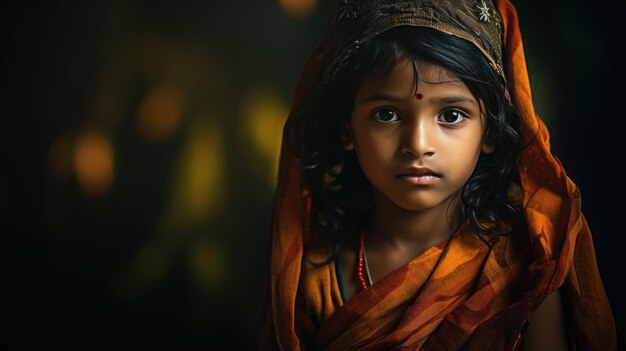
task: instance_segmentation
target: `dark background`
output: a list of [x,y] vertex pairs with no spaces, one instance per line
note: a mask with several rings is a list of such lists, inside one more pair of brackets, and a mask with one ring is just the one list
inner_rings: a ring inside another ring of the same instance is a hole
[[[266,245],[280,132],[301,67],[322,34],[334,1],[125,1],[89,2],[76,0],[42,4],[3,2],[0,14],[2,57],[0,200],[0,225],[2,256],[2,349],[21,349],[56,345],[112,348],[118,346],[254,350],[264,285]],[[618,53],[624,37],[621,27],[624,5],[576,1],[515,1],[518,9],[536,106],[551,130],[553,149],[582,193],[583,210],[593,231],[598,263],[619,329],[624,325],[622,275],[624,238],[621,228],[623,175],[617,171],[617,164],[623,162],[623,60]],[[286,3],[313,3],[313,8],[296,13]]]

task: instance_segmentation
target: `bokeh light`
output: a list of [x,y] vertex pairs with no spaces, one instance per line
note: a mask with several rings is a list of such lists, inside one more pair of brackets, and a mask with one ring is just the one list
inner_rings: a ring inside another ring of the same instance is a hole
[[108,139],[102,134],[98,132],[86,132],[78,138],[75,146],[74,159],[74,164],[79,185],[85,195],[93,197],[101,196],[109,190],[113,181],[114,171],[114,155],[112,146]]
[[137,127],[139,134],[147,140],[158,142],[166,140],[173,134],[180,122],[183,112],[183,107],[182,95],[173,85],[161,84],[155,86],[148,91],[142,101],[138,111],[137,120]]
[[307,17],[313,14],[317,8],[318,2],[317,0],[279,0],[281,6],[284,11],[289,15],[293,17],[300,18]]
[[211,121],[209,117],[197,117],[188,128],[187,135],[173,180],[172,193],[172,215],[185,222],[201,222],[213,213],[221,202],[222,190],[225,186],[223,173],[224,169],[223,130],[218,121]]
[[266,88],[257,88],[250,91],[242,100],[241,106],[245,129],[247,133],[243,140],[250,140],[258,153],[270,162],[269,173],[268,175],[274,182],[277,174],[282,134],[282,129],[289,112],[287,104],[281,99],[277,93],[270,89]]
[[[165,276],[175,256],[191,244],[188,235],[211,219],[213,215],[219,210],[224,186],[224,163],[222,129],[218,123],[207,116],[195,116],[187,127],[184,144],[174,168],[170,192],[171,196],[166,212],[160,222],[154,237],[143,246],[130,264],[118,272],[113,282],[113,289],[120,300],[136,300],[158,285]],[[220,252],[213,246],[202,245],[198,248],[192,247],[190,258],[192,270],[204,282],[216,283],[220,276],[216,269],[222,270]],[[196,265],[208,262],[214,264],[214,268],[201,268]]]
[[204,240],[202,240],[193,245],[189,254],[188,257],[189,268],[193,279],[197,286],[208,288],[220,285],[224,277],[227,273],[226,270],[227,266],[223,252],[225,252],[215,244]]

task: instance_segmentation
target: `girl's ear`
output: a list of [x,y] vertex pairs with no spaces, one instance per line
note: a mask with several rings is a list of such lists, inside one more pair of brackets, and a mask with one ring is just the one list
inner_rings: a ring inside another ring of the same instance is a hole
[[495,146],[494,145],[490,143],[485,141],[486,142],[483,142],[481,150],[482,150],[482,153],[486,154],[490,154],[494,152],[495,148]]
[[483,138],[481,150],[483,154],[490,154],[494,152],[495,148],[493,141],[494,138],[492,136],[490,132],[490,129],[487,129]]
[[343,146],[346,151],[350,151],[354,149],[354,144],[352,134],[352,130],[349,123],[348,123],[341,136]]

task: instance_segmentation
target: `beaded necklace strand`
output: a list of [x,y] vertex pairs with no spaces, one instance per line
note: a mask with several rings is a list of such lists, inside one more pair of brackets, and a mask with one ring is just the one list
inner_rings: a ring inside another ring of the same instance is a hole
[[[367,261],[367,257],[365,252],[364,241],[364,230],[361,230],[360,237],[360,241],[358,257],[358,263],[357,272],[359,280],[364,290],[373,284],[372,283],[371,276],[369,268]],[[365,277],[365,274],[367,275],[367,281]],[[365,273],[364,275],[364,268],[365,268]]]

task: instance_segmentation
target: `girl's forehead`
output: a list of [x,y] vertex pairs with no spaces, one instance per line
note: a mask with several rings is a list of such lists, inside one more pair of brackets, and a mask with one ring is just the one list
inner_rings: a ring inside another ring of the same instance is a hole
[[434,87],[440,87],[448,89],[456,87],[463,89],[467,89],[466,85],[455,73],[443,66],[431,62],[408,59],[404,59],[393,66],[388,70],[378,72],[367,77],[363,82],[361,89],[397,88],[408,87],[424,87],[427,85]]
[[450,70],[440,65],[424,61],[416,61],[417,75],[420,82],[424,82],[436,84],[438,83],[455,82],[461,82],[460,78],[454,73]]

